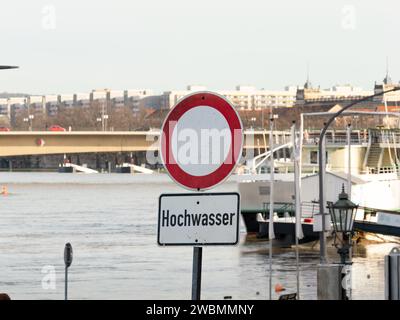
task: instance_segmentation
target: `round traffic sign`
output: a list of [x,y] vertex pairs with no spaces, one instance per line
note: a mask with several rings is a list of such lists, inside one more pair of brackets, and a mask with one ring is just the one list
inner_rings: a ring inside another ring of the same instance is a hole
[[233,106],[223,97],[217,94],[209,92],[196,92],[185,97],[176,104],[171,110],[164,121],[161,132],[161,158],[167,171],[173,180],[185,188],[195,190],[208,189],[220,183],[229,176],[240,159],[243,142],[243,130],[240,118]]

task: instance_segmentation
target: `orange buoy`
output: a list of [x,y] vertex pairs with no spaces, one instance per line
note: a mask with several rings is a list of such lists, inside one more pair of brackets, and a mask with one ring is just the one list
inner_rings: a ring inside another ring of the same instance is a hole
[[275,285],[275,292],[277,293],[285,290],[285,289],[282,285],[278,283],[278,284]]
[[0,300],[11,300],[10,296],[8,294],[4,293],[0,293]]
[[8,195],[8,191],[6,186],[2,186],[1,194],[5,196]]

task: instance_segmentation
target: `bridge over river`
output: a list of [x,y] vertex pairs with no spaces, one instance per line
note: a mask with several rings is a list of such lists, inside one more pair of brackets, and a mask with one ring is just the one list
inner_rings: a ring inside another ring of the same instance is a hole
[[[68,131],[64,132],[40,131],[20,131],[0,132],[0,157],[29,155],[64,154],[80,153],[129,152],[158,150],[159,146],[158,142],[160,134],[159,130],[153,130],[149,131]],[[244,149],[260,149],[263,153],[269,144],[267,131],[262,131],[246,130]],[[275,131],[275,136],[278,142],[283,143],[290,140],[290,132]]]

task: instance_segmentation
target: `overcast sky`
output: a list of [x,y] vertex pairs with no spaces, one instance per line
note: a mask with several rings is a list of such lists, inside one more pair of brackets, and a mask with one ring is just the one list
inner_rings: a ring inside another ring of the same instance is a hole
[[1,49],[0,64],[20,65],[20,70],[0,71],[0,92],[22,92],[36,94],[83,92],[96,88],[151,88],[157,91],[184,89],[187,84],[202,84],[211,89],[229,89],[238,84],[254,85],[259,88],[278,89],[290,84],[302,85],[306,78],[307,61],[310,66],[310,77],[313,84],[327,87],[340,83],[351,83],[371,90],[375,81],[381,81],[385,75],[386,56],[389,57],[391,76],[397,82],[400,78],[400,20],[399,16],[400,2],[396,0],[323,1],[319,0],[240,0],[71,0],[2,0],[0,12]]

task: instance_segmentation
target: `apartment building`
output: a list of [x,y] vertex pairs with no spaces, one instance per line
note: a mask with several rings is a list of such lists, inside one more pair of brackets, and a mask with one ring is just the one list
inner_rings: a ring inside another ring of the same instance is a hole
[[[286,107],[290,107],[294,106],[296,99],[296,87],[287,87],[283,90],[279,91],[267,90],[263,89],[259,90],[252,86],[247,86],[239,85],[233,90],[217,90],[216,92],[225,97],[239,110],[258,110],[267,108]],[[189,85],[186,90],[172,91],[167,91],[162,94],[162,108],[167,109],[172,108],[180,99],[189,94],[198,91],[207,91],[207,88],[203,86],[193,85]]]
[[[190,85],[184,90],[176,90],[168,91],[158,94],[148,89],[128,89],[124,90],[96,89],[86,93],[58,94],[38,96],[16,97],[0,99],[0,116],[5,116],[11,119],[23,111],[27,111],[31,114],[44,113],[51,116],[56,115],[60,108],[90,107],[95,103],[103,105],[106,109],[110,108],[129,107],[133,112],[137,112],[141,109],[162,109],[167,110],[171,108],[181,99],[187,95],[199,91],[207,91],[207,87],[200,85]],[[216,92],[225,97],[239,110],[260,110],[278,108],[288,108],[296,106],[327,106],[348,103],[360,98],[392,88],[399,85],[393,82],[387,73],[382,83],[375,83],[373,90],[366,90],[350,85],[336,85],[325,90],[318,87],[313,87],[308,79],[302,87],[288,86],[281,90],[274,90],[258,89],[253,86],[239,85],[232,90],[217,90]],[[390,105],[400,104],[400,92],[395,92],[377,97],[370,101],[370,106],[381,105],[386,101]]]

